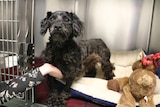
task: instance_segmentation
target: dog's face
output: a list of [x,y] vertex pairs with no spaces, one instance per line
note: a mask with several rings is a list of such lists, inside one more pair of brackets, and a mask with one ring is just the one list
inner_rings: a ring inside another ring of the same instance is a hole
[[82,35],[83,31],[83,24],[80,20],[74,13],[70,13],[65,11],[58,11],[54,12],[48,12],[46,17],[41,21],[41,32],[40,32],[43,36],[47,31],[48,30],[49,30],[50,36],[50,40],[61,42],[63,42],[69,39],[72,39],[73,37],[77,37],[81,35]]

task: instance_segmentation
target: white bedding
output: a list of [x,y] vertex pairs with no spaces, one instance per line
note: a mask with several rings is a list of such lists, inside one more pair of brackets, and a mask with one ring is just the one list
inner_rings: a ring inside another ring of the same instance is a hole
[[[121,96],[121,93],[110,90],[107,87],[107,80],[96,78],[92,78],[84,77],[82,78],[74,83],[73,82],[72,89],[73,89],[77,91],[82,92],[82,93],[93,97],[94,98],[100,99],[113,103],[117,104]],[[156,105],[160,104],[160,93],[158,93],[154,95],[154,102]]]

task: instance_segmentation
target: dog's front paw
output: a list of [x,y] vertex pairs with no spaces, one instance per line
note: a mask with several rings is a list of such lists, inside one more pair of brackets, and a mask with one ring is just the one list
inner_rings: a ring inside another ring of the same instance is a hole
[[58,107],[64,107],[62,106],[66,105],[67,101],[71,95],[67,92],[63,91],[58,97],[58,101],[57,101],[59,105],[56,106]]
[[68,92],[64,91],[63,90],[60,94],[54,93],[53,93],[48,102],[48,106],[50,107],[54,106],[55,107],[64,107],[64,106],[67,102],[67,101],[70,96],[70,94]]
[[113,79],[113,78],[115,75],[113,71],[115,68],[112,64],[113,63],[107,62],[103,62],[102,65],[102,71],[106,72],[105,73],[105,79],[108,80]]
[[56,90],[52,90],[52,91],[48,100],[47,105],[48,107],[52,107],[53,106],[55,101],[57,100],[55,99],[59,96],[59,92]]

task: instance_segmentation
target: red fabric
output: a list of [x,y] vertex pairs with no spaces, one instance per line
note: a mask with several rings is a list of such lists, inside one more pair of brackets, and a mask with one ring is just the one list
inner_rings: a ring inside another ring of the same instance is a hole
[[4,81],[9,79],[13,79],[16,75],[22,75],[20,74],[22,73],[17,71],[17,67],[15,66],[13,67],[7,68],[3,68],[1,69],[1,73],[2,81]]
[[153,54],[148,55],[142,59],[142,64],[145,66],[147,66],[151,64],[154,64],[155,67],[159,67],[160,65],[160,51],[159,53]]
[[47,78],[45,78],[43,82],[35,87],[35,99],[37,103],[46,104],[47,102],[48,97],[49,99],[49,94],[50,90],[48,86],[48,85],[47,81],[48,83]]
[[160,52],[158,53],[156,53],[153,58],[154,65],[157,67],[160,67]]
[[38,67],[44,64],[44,60],[41,58],[36,57],[35,60],[35,67]]
[[[46,104],[47,102],[47,98],[48,100],[50,90],[48,84],[47,78],[45,77],[44,81],[40,84],[35,87],[35,99],[37,103]],[[43,59],[39,58],[35,58],[35,67],[38,67],[44,64],[44,63]]]

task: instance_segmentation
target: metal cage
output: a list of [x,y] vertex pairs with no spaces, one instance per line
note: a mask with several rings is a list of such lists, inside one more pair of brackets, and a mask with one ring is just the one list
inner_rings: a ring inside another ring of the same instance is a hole
[[[27,63],[26,59],[31,56],[34,60],[34,46],[33,27],[33,20],[34,4],[34,0],[0,0],[0,70],[0,79],[1,81],[5,81],[9,79],[11,79],[24,74],[27,70]],[[10,107],[15,107],[22,106],[22,107],[30,105],[34,102],[34,89],[33,89],[26,92],[22,95],[10,102],[10,104],[8,103],[4,104]],[[32,48],[29,48],[30,49],[28,52],[28,48],[28,47],[32,46]],[[12,105],[14,104],[19,104],[17,105]]]

